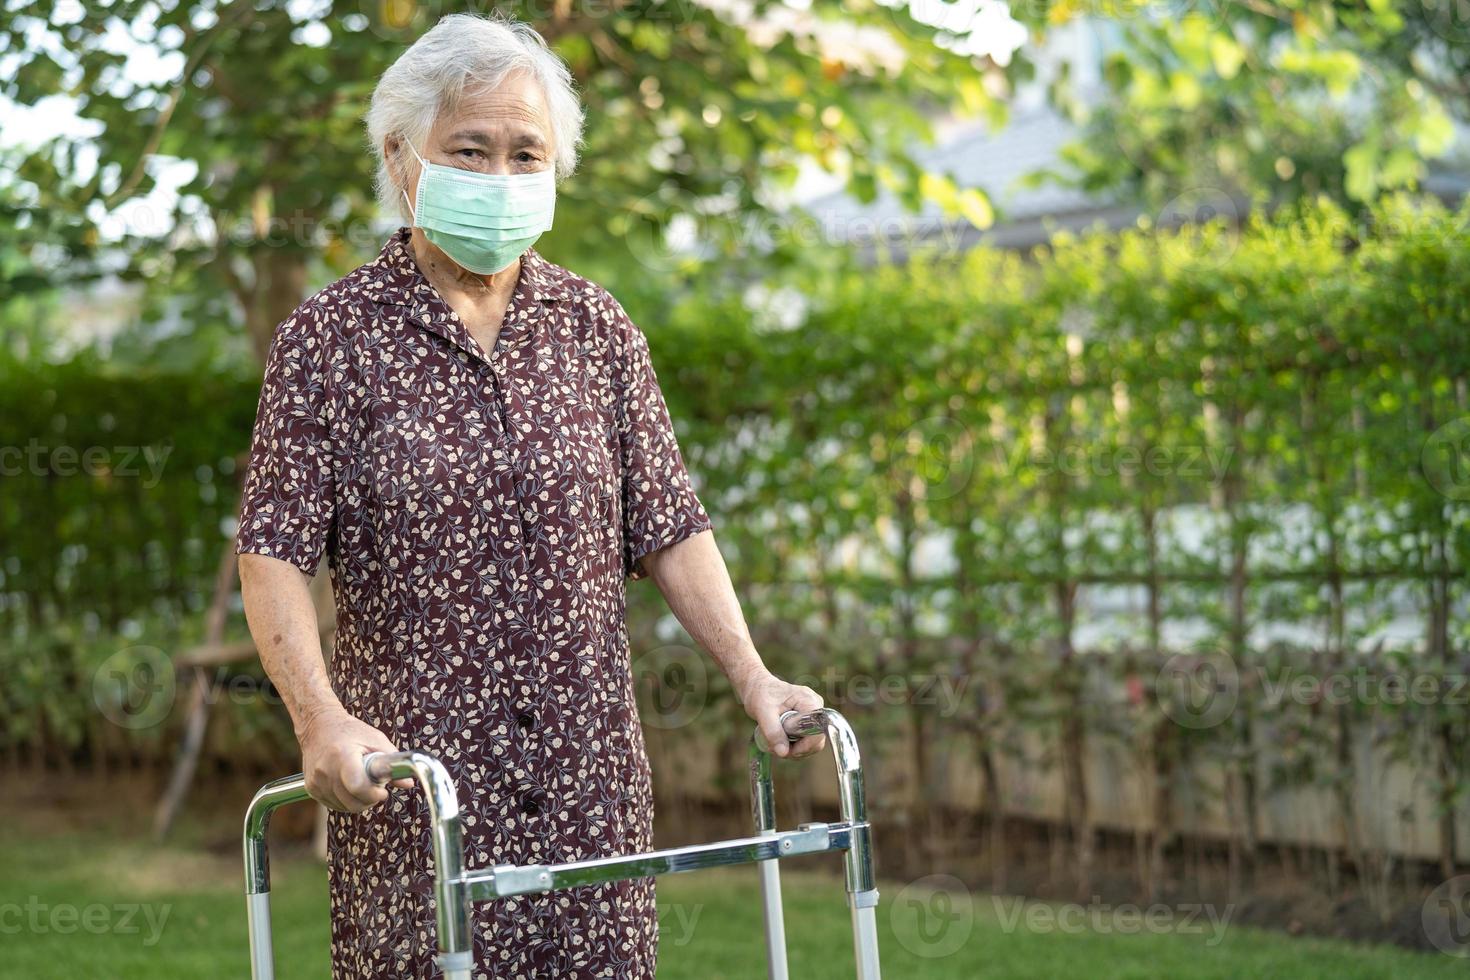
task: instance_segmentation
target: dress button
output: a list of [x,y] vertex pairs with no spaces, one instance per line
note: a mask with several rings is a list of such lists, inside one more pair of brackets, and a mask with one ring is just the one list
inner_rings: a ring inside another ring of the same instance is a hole
[[537,786],[530,785],[521,787],[520,796],[522,813],[528,816],[535,816],[540,814],[545,806],[546,794],[544,790]]
[[531,940],[531,946],[536,972],[532,975],[538,980],[558,980],[566,975],[561,945],[552,939],[543,937]]
[[523,712],[517,715],[516,721],[519,727],[524,731],[528,731],[533,728],[535,721],[534,716],[528,712]]

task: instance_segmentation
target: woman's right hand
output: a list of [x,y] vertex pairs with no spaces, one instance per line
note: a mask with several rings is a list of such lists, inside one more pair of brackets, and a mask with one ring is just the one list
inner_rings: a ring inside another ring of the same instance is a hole
[[[397,752],[397,747],[382,733],[339,707],[318,712],[311,717],[298,733],[306,787],[310,796],[332,810],[355,813],[363,811],[384,801],[388,795],[388,787],[373,782],[366,773],[363,758],[371,752]],[[412,779],[398,779],[388,785],[407,788],[413,785]]]

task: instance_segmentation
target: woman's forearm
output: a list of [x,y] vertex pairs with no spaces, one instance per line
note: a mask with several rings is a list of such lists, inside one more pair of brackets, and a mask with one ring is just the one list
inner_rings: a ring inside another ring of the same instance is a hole
[[[322,651],[317,618],[307,577],[291,563],[261,555],[243,554],[239,561],[245,612],[263,665],[280,694],[291,717],[302,752],[303,770],[310,795],[332,809],[356,812],[382,801],[388,792],[368,779],[361,758],[371,752],[396,752],[395,744],[378,730],[348,713],[331,687]],[[393,785],[408,786],[410,780],[397,780]]]
[[824,736],[807,736],[790,745],[780,723],[786,711],[810,711],[821,707],[824,699],[810,688],[792,684],[771,675],[755,647],[726,565],[711,531],[705,531],[643,557],[644,564],[676,617],[697,643],[707,650],[730,680],[737,696],[777,756],[801,757],[821,751],[826,744]]
[[309,579],[291,563],[262,555],[242,554],[239,563],[242,595],[246,617],[263,666],[286,706],[299,737],[314,717],[326,711],[343,709],[330,684],[323,655],[316,612],[310,592]]
[[644,556],[643,563],[676,617],[693,639],[708,652],[728,678],[743,701],[749,685],[766,677],[766,668],[752,641],[746,621],[727,569],[712,532],[707,530]]

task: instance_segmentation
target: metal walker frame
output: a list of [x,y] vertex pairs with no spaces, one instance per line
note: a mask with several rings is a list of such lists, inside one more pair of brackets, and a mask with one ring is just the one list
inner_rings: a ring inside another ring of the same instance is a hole
[[[867,818],[862,769],[856,737],[846,720],[836,710],[824,709],[806,714],[787,712],[780,721],[789,738],[826,734],[836,762],[841,822],[804,824],[794,831],[777,831],[770,752],[757,731],[750,749],[750,779],[756,836],[629,855],[545,865],[500,865],[475,871],[464,866],[459,805],[455,786],[446,769],[435,758],[415,751],[366,755],[365,768],[375,782],[414,777],[427,796],[434,862],[438,961],[445,980],[471,980],[473,963],[470,904],[579,886],[747,863],[758,864],[765,926],[767,972],[770,980],[789,980],[778,861],[791,856],[832,851],[845,851],[846,888],[851,913],[858,980],[880,980],[876,925],[877,892],[873,874],[871,828]],[[256,793],[245,814],[243,842],[251,967],[253,980],[274,980],[269,894],[270,884],[266,837],[270,814],[282,805],[309,799],[303,774],[272,781]]]

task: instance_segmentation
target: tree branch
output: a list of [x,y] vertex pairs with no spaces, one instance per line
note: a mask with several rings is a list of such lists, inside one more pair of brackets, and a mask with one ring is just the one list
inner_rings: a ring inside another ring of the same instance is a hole
[[235,22],[248,20],[254,13],[254,4],[240,0],[228,8],[226,12],[204,36],[199,46],[187,61],[178,80],[174,84],[165,105],[157,118],[134,167],[115,192],[107,197],[103,204],[109,209],[128,198],[142,180],[148,160],[156,153],[189,80],[215,41],[226,28],[235,26]]

